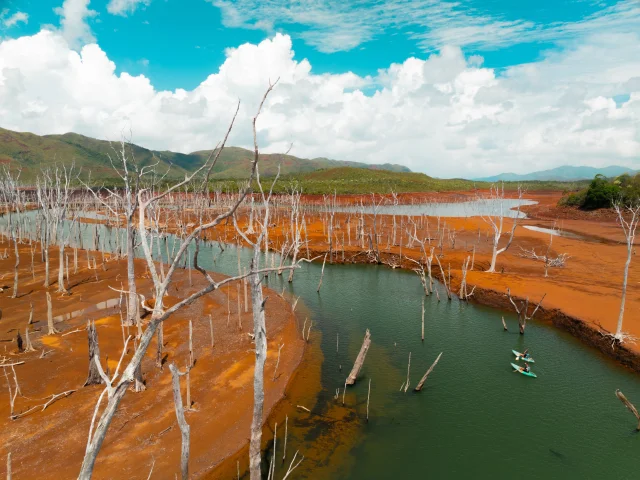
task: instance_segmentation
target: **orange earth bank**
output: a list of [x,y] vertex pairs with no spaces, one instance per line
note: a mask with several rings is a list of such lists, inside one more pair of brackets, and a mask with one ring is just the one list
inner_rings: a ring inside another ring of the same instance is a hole
[[[108,288],[126,284],[126,261],[112,259],[105,263],[106,271],[102,269],[100,255],[96,255],[98,272],[88,269],[85,253],[79,255],[79,270],[74,274],[73,254],[70,259],[70,295],[57,294],[57,253],[52,247],[51,288],[43,288],[44,266],[39,260],[40,250],[36,252],[35,281],[30,270],[29,246],[23,246],[20,257],[20,286],[18,299],[11,298],[11,288],[0,293],[2,336],[0,362],[7,363],[25,362],[14,367],[21,391],[15,400],[14,415],[40,405],[20,418],[11,421],[7,379],[2,378],[0,420],[0,476],[6,475],[6,458],[10,451],[13,478],[76,478],[81,464],[93,411],[102,386],[83,387],[88,371],[87,320],[95,318],[103,364],[113,372],[121,355],[124,334],[117,304],[118,294]],[[156,340],[152,341],[142,366],[147,391],[127,393],[112,423],[96,463],[94,478],[146,478],[153,464],[154,478],[172,478],[180,470],[180,434],[176,421],[168,362],[175,362],[182,371],[188,363],[188,320],[193,320],[195,365],[190,374],[192,409],[185,415],[191,427],[190,472],[194,478],[201,477],[248,444],[253,404],[253,345],[248,332],[252,331],[250,294],[247,313],[244,308],[244,288],[240,289],[240,329],[238,325],[238,291],[235,284],[205,296],[172,316],[164,325],[165,366],[161,369],[155,366]],[[291,376],[301,361],[305,345],[299,333],[300,328],[289,303],[272,291],[266,305],[268,340],[268,355],[265,368],[265,420],[284,394]],[[186,271],[179,271],[170,293],[182,298],[204,284],[195,270],[191,287]],[[61,334],[47,336],[45,290],[51,292],[56,327]],[[13,256],[0,261],[3,285],[13,285]],[[35,352],[17,353],[16,335],[19,330],[24,340],[27,327]],[[147,299],[151,297],[151,284],[147,274],[138,277],[137,288]],[[41,408],[53,395],[71,390],[75,392],[58,399],[46,408]],[[278,347],[283,344],[277,377],[273,380]],[[214,343],[211,347],[209,315],[213,318]],[[30,302],[34,309],[34,323],[28,327]],[[249,466],[246,455],[239,460],[243,472]],[[137,272],[145,272],[146,265],[136,259]],[[3,368],[13,387],[12,369]],[[181,378],[183,398],[186,394],[185,376]],[[134,350],[130,342],[126,361]],[[169,304],[177,298],[167,298]]]

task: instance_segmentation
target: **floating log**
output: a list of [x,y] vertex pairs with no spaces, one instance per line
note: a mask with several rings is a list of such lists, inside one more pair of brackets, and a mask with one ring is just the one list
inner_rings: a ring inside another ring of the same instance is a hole
[[441,357],[443,352],[441,352],[422,378],[414,390],[415,391],[421,391],[425,382],[426,382],[427,378],[439,361]]
[[639,422],[636,428],[637,431],[640,431],[640,415],[637,410],[636,408],[626,397],[618,388],[615,393],[619,400],[625,405],[628,410],[632,412],[638,421]]
[[354,384],[363,364],[371,342],[370,337],[370,332],[367,328],[365,335],[364,340],[359,353],[357,357],[353,367],[346,381],[346,385],[352,385]]

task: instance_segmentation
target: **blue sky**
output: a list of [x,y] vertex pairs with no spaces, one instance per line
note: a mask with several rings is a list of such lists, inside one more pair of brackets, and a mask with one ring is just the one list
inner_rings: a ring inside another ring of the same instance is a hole
[[[124,127],[133,129],[139,144],[185,152],[211,146],[225,127],[224,119],[233,102],[242,99],[240,120],[250,118],[252,108],[270,79],[282,78],[277,92],[267,105],[260,134],[264,151],[279,151],[294,143],[294,154],[307,157],[322,156],[375,163],[394,162],[438,176],[478,176],[507,170],[520,172],[566,164],[637,166],[640,148],[640,2],[633,0],[604,1],[582,0],[458,0],[454,3],[434,0],[305,0],[0,0],[0,126],[43,134],[75,131],[100,138],[115,138]],[[236,145],[250,146],[250,131],[241,120],[231,139]]]
[[[107,7],[109,2],[94,0],[88,6],[98,14],[87,20],[96,40],[121,71],[148,76],[159,89],[194,88],[225,60],[224,50],[247,42],[257,43],[276,32],[290,34],[297,57],[310,59],[315,73],[341,73],[351,71],[360,75],[374,75],[378,69],[411,56],[423,57],[441,48],[437,35],[452,26],[489,26],[502,23],[513,24],[514,33],[505,26],[505,41],[494,39],[500,28],[495,27],[493,34],[460,36],[456,38],[466,55],[481,55],[484,59],[484,66],[498,69],[536,60],[544,50],[562,47],[568,36],[561,32],[542,35],[541,31],[557,29],[564,24],[579,23],[615,5],[615,1],[569,0],[463,0],[432,22],[428,18],[434,9],[432,5],[415,9],[410,3],[390,21],[382,21],[374,15],[371,19],[364,18],[360,27],[372,31],[354,36],[353,41],[333,44],[331,38],[344,32],[340,24],[326,32],[324,21],[313,19],[335,7],[329,0],[324,8],[310,7],[324,2],[255,2],[255,4],[280,4],[299,3],[310,15],[306,18],[300,13],[289,16],[274,14],[276,7],[264,9],[274,19],[273,24],[261,29],[255,27],[260,9],[252,9],[252,2],[227,2],[240,8],[245,16],[238,26],[224,17],[224,10],[206,0],[158,0],[138,3],[135,10],[118,15],[109,14]],[[5,35],[18,36],[37,33],[43,25],[58,25],[60,17],[53,11],[61,5],[61,0],[10,0],[3,7],[11,12],[22,11],[29,15],[28,23],[21,22],[4,31]],[[354,1],[337,3],[352,5],[345,10],[348,15],[366,16],[372,5],[385,2]],[[320,32],[322,38],[309,41],[309,35]],[[349,34],[351,29],[348,25],[344,30]],[[414,17],[425,17],[414,22]],[[442,2],[425,2],[434,5]]]

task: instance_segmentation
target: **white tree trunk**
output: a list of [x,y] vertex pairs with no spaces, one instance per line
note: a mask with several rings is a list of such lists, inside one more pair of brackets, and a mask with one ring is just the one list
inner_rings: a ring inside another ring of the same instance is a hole
[[[254,375],[254,398],[253,417],[251,427],[250,452],[250,480],[261,480],[261,441],[264,401],[264,368],[267,352],[266,327],[263,295],[260,275],[255,273],[250,276],[254,329],[255,353],[256,357]],[[252,272],[258,270],[260,249],[256,244],[254,251],[251,267]]]
[[627,246],[627,259],[625,263],[623,281],[622,289],[620,310],[619,315],[616,332],[616,337],[619,337],[622,331],[625,304],[627,287],[629,267],[630,267],[632,251],[632,245],[628,237]]

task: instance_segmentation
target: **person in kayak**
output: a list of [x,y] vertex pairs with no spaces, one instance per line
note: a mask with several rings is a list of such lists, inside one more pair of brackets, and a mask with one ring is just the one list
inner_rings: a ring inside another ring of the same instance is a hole
[[523,370],[525,373],[529,373],[530,371],[530,367],[528,363],[526,362],[525,361],[525,365],[523,369]]
[[525,349],[522,355],[522,358],[525,359],[529,359],[530,357],[528,351],[528,349]]

